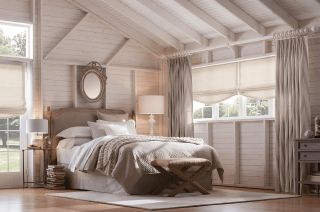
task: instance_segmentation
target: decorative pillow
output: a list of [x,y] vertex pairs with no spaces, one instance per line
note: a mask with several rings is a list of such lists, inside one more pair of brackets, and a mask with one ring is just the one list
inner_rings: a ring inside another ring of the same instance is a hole
[[128,120],[129,119],[129,115],[128,113],[120,114],[109,114],[105,113],[97,112],[98,119],[107,121],[118,122],[124,122]]
[[93,139],[101,137],[106,135],[105,131],[102,128],[104,127],[100,125],[103,125],[95,122],[88,122],[88,126],[90,127],[91,135]]
[[113,122],[101,120],[97,120],[98,125],[99,124],[108,125],[117,125],[126,126],[130,135],[136,135],[137,133],[136,134],[135,121],[131,119],[125,122]]
[[128,129],[126,125],[121,125],[111,124],[109,125],[104,125],[104,129],[107,135],[129,135],[129,133]]
[[64,130],[63,131],[56,135],[56,137],[67,138],[91,138],[91,136],[90,127],[86,126],[74,126],[76,127],[71,127]]
[[57,149],[70,149],[74,146],[79,146],[92,140],[91,138],[66,138],[61,140],[60,140],[57,146]]

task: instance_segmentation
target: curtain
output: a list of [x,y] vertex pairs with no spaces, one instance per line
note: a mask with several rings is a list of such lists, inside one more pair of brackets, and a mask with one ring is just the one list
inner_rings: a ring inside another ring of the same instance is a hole
[[17,63],[7,63],[9,64],[0,63],[0,100],[1,98],[0,105],[0,116],[20,115],[26,112],[26,108],[25,85],[25,65]]
[[275,57],[267,57],[264,58],[241,61],[198,68],[195,68],[192,73],[193,81],[193,96],[194,100],[207,104],[212,104],[220,102],[237,94],[253,98],[266,99],[274,98],[275,94]]
[[192,87],[192,83],[191,62],[189,56],[170,58],[167,60],[169,75],[168,73],[169,80],[168,103],[169,133],[168,131],[169,136],[178,137],[193,137],[193,108]]
[[305,130],[310,128],[311,119],[309,93],[308,61],[307,48],[307,40],[303,37],[299,37],[282,40],[278,40],[276,44],[276,112],[275,116],[276,138],[275,151],[276,161],[276,180],[275,178],[276,190],[279,192],[297,192],[297,186],[295,183],[296,172],[295,167],[294,143],[296,138],[301,138]]

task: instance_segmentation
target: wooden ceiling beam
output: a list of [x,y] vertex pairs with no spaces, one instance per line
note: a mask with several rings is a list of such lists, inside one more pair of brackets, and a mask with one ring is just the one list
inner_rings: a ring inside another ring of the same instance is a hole
[[185,0],[176,0],[171,2],[173,3],[171,4],[178,3],[179,6],[185,9],[195,16],[208,25],[222,36],[226,38],[231,41],[233,41],[235,37],[234,33],[226,27],[212,17],[202,10],[190,2]]
[[139,4],[139,6],[141,6],[150,11],[160,19],[167,24],[169,24],[180,32],[184,33],[185,35],[195,42],[204,46],[208,45],[208,40],[197,31],[188,26],[188,25],[169,12],[165,9],[158,5],[155,1],[149,0],[124,0],[124,2],[129,3]]
[[227,10],[235,16],[242,21],[247,25],[254,31],[261,35],[265,35],[266,34],[266,30],[264,26],[262,25],[257,21],[240,8],[229,0],[215,0],[216,2]]
[[58,41],[49,51],[45,54],[44,59],[48,59],[49,57],[63,42],[65,40],[69,37],[69,35],[77,29],[79,25],[83,23],[89,16],[89,15],[87,12],[81,19],[81,20],[72,27],[67,34]]
[[112,28],[116,32],[122,35],[127,38],[129,38],[135,41],[143,48],[154,56],[160,58],[164,51],[164,48],[151,39],[135,29],[135,28],[124,23],[120,20],[113,17],[111,13],[105,11],[101,6],[97,5],[98,1],[86,0],[66,0],[71,4],[88,13],[99,21],[107,26]]
[[273,0],[259,0],[263,5],[280,18],[288,25],[292,28],[299,28],[299,22],[285,10],[280,6]]
[[103,0],[103,2],[119,13],[127,18],[137,25],[138,25],[147,31],[151,34],[156,38],[163,41],[164,42],[177,50],[179,50],[183,48],[183,44],[182,44],[174,37],[154,24],[145,17],[136,12],[130,8],[128,6],[117,0]]

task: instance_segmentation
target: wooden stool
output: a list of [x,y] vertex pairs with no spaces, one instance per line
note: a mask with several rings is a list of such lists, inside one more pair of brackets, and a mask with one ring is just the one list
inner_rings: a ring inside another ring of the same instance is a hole
[[[212,165],[210,161],[206,159],[200,158],[173,158],[171,159],[157,160],[151,161],[151,165],[155,168],[165,177],[172,180],[165,181],[166,183],[159,185],[157,189],[154,191],[154,195],[162,192],[169,184],[173,182],[173,183],[177,184],[177,188],[169,194],[169,197],[173,197],[177,194],[183,190],[188,191],[186,187],[190,185],[194,187],[203,194],[208,194],[210,193],[195,180],[205,173],[206,170]],[[190,175],[186,173],[188,169],[195,166],[200,167]]]

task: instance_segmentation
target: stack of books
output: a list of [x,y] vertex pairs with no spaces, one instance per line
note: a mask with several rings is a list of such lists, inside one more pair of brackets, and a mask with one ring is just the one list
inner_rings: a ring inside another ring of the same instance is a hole
[[48,165],[47,172],[46,188],[51,189],[65,189],[65,173],[64,166],[60,165]]

